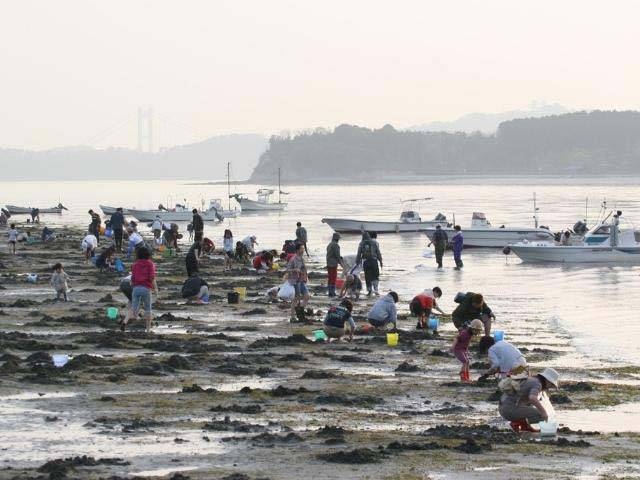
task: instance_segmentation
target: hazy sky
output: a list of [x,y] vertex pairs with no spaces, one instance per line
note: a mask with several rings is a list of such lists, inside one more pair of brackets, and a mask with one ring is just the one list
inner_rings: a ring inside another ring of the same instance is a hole
[[0,24],[0,145],[39,148],[73,144],[136,144],[136,107],[149,104],[158,112],[160,144],[192,141],[209,135],[236,132],[265,132],[349,123],[377,127],[387,123],[401,127],[433,120],[448,120],[473,111],[493,112],[526,106],[531,100],[558,102],[570,108],[640,109],[640,67],[636,51],[640,41],[640,1],[517,1],[513,0],[451,1],[258,0],[254,1],[75,0],[3,1]]

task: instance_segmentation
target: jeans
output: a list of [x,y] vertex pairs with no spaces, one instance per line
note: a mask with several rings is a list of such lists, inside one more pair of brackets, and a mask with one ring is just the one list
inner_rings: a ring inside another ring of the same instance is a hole
[[144,286],[134,286],[132,293],[132,308],[133,312],[137,314],[140,308],[141,304],[144,308],[146,314],[150,315],[152,313],[151,302],[151,290]]

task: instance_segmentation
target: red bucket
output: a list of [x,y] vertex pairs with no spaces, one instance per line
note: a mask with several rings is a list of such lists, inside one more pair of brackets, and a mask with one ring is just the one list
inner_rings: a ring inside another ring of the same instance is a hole
[[345,280],[343,279],[336,279],[336,283],[335,285],[337,289],[342,289],[344,286]]

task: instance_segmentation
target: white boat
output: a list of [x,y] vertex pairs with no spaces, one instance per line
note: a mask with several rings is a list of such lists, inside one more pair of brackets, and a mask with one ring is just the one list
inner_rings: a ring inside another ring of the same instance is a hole
[[216,209],[221,217],[226,218],[235,218],[239,216],[241,212],[240,210],[235,210],[230,208],[225,210],[222,205],[221,199],[211,199],[209,205],[209,209]]
[[[192,209],[178,204],[175,209],[169,210],[147,210],[127,209],[127,215],[134,217],[140,222],[153,222],[158,215],[163,222],[191,222],[193,216]],[[211,208],[199,212],[202,217],[203,221],[222,221],[224,219],[215,208]]]
[[446,217],[439,213],[434,220],[423,222],[418,211],[408,210],[402,212],[398,221],[372,221],[341,218],[323,218],[322,222],[330,226],[335,232],[342,233],[350,233],[359,234],[366,231],[375,232],[379,234],[392,233],[423,232],[434,229],[438,225],[445,227],[449,226]]
[[[11,214],[30,214],[34,207],[21,207],[13,205],[6,205],[6,210]],[[69,210],[60,203],[57,206],[48,208],[38,208],[40,214],[61,214],[63,210]]]
[[[501,248],[508,245],[525,241],[548,242],[554,243],[554,235],[549,229],[541,227],[493,227],[486,217],[485,213],[473,212],[470,228],[466,228],[462,230],[463,240],[464,247],[468,248],[472,247],[483,248]],[[443,227],[450,241],[456,230],[449,227]],[[426,235],[431,239],[435,230],[433,228],[425,231]]]
[[[115,213],[117,208],[117,207],[106,206],[104,205],[99,205],[99,207],[102,211],[105,216],[109,216]],[[130,215],[129,210],[130,209],[123,208],[123,215]]]
[[[275,192],[275,190],[271,189],[262,188],[257,191],[257,200],[253,200],[246,197],[241,194],[236,194],[232,195],[240,205],[243,212],[279,211],[283,210],[287,207],[287,203],[279,201],[275,202],[271,201],[271,197]],[[283,191],[278,193],[284,193]]]
[[[640,233],[631,228],[622,230],[617,225],[611,224],[599,223],[586,234],[581,245],[559,245],[554,243],[540,242],[524,242],[512,245],[504,250],[506,254],[512,252],[525,262],[540,263],[601,263],[640,264],[640,244],[638,240]],[[617,228],[617,239],[612,246],[610,231]]]

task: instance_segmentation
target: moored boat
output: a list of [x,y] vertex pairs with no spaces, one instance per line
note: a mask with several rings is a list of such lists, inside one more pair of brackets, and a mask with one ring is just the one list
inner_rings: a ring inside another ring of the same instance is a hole
[[6,205],[6,209],[11,215],[18,214],[30,214],[34,208],[38,209],[40,214],[61,214],[63,210],[69,210],[60,203],[57,206],[48,208],[31,207],[21,207],[13,205]]
[[418,211],[409,210],[402,212],[398,221],[374,221],[340,218],[323,218],[321,222],[329,225],[336,233],[351,233],[358,234],[367,231],[373,231],[379,234],[392,233],[423,232],[434,228],[438,225],[445,227],[449,226],[446,217],[440,213],[432,220],[423,222]]

